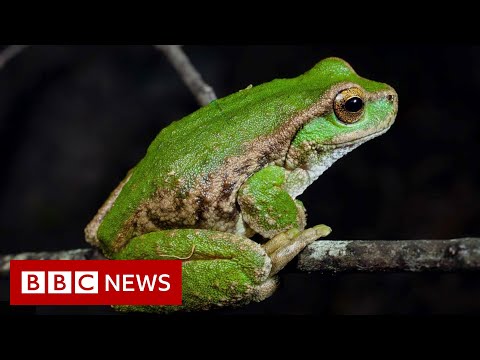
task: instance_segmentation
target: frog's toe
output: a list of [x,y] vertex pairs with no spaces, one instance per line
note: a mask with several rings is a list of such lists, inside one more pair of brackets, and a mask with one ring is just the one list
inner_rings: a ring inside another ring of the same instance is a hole
[[272,266],[270,276],[274,275],[277,273],[300,252],[308,245],[322,237],[324,237],[330,234],[332,230],[329,226],[321,224],[305,230],[301,231],[297,229],[291,229],[283,233],[279,234],[263,245],[264,248],[272,262]]
[[304,231],[312,231],[312,235],[316,238],[312,241],[318,240],[319,238],[328,236],[332,231],[331,227],[328,226],[324,224],[320,224]]
[[269,278],[260,284],[255,286],[254,295],[253,300],[259,302],[271,296],[276,290],[279,284],[279,280],[278,277],[274,276]]

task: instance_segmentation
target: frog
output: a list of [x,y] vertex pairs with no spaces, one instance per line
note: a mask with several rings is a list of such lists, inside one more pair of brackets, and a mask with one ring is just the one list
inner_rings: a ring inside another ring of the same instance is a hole
[[310,69],[297,77],[277,79],[241,90],[216,100],[162,129],[149,146],[144,157],[128,173],[103,204],[85,229],[86,242],[100,249],[108,260],[180,260],[182,265],[182,305],[114,305],[115,310],[129,312],[169,313],[180,311],[198,311],[237,307],[264,300],[274,294],[279,285],[279,272],[308,245],[330,234],[331,228],[323,223],[307,228],[306,209],[298,197],[336,161],[362,144],[387,132],[396,118],[398,107],[398,95],[390,85],[361,77],[345,60],[331,56],[318,62]]

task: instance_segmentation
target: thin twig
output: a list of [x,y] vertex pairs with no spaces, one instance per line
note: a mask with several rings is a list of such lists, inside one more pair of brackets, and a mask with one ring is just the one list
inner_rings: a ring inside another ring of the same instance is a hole
[[18,55],[28,47],[31,45],[10,45],[3,49],[4,50],[0,52],[0,70],[10,61],[15,57]]
[[[343,272],[355,272],[406,271],[410,272],[429,271],[438,271],[447,272],[465,270],[475,270],[480,271],[480,238],[461,238],[448,240],[394,240],[386,241],[364,240],[323,240],[317,241],[310,245],[300,254],[297,267],[302,271]],[[9,261],[13,259],[48,260],[58,259],[69,260],[91,260],[104,258],[97,250],[90,248],[53,252],[32,252],[13,255],[0,255],[0,275],[7,276],[9,272]]]
[[298,268],[303,271],[344,272],[360,271],[367,272],[390,271],[409,271],[413,272],[426,271],[443,271],[480,270],[480,238],[461,238],[446,240],[406,240],[378,241],[356,240],[334,241],[317,241],[310,245],[299,255]]
[[198,103],[202,106],[206,105],[217,98],[212,87],[205,82],[199,72],[197,71],[179,45],[154,45],[156,49],[161,50],[176,70],[179,75],[196,98]]

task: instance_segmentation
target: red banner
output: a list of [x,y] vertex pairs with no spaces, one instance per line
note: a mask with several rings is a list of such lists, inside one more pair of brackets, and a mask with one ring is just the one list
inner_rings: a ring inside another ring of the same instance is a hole
[[10,305],[181,305],[182,297],[182,262],[178,260],[11,260],[10,265]]

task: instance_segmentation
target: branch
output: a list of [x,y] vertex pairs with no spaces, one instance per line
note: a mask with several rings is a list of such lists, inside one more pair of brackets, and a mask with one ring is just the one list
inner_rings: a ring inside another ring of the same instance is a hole
[[352,271],[372,272],[377,271],[410,271],[414,272],[425,271],[451,271],[480,269],[480,238],[461,238],[448,240],[403,240],[379,241],[357,240],[333,241],[317,241],[309,246],[299,255],[298,268],[303,271],[341,272]]
[[18,55],[30,45],[10,45],[3,49],[4,50],[0,52],[0,70],[11,60]]
[[205,83],[200,74],[194,67],[179,45],[154,45],[155,48],[163,52],[192,93],[195,95],[198,103],[202,106],[206,105],[217,98],[212,87]]
[[11,255],[0,255],[0,276],[5,276],[9,274],[10,266],[10,260],[101,260],[106,258],[96,249],[89,248],[87,249],[80,249],[60,251],[46,252],[29,252]]
[[[413,272],[426,271],[442,271],[447,272],[463,270],[480,270],[480,238],[462,238],[447,240],[397,240],[385,241],[363,240],[323,240],[317,241],[307,247],[299,256],[298,269],[302,271],[343,272],[350,272],[409,271]],[[52,252],[33,252],[0,256],[0,275],[9,276],[9,260],[52,260],[56,259],[69,260],[94,260],[105,259],[98,250],[91,248]]]

